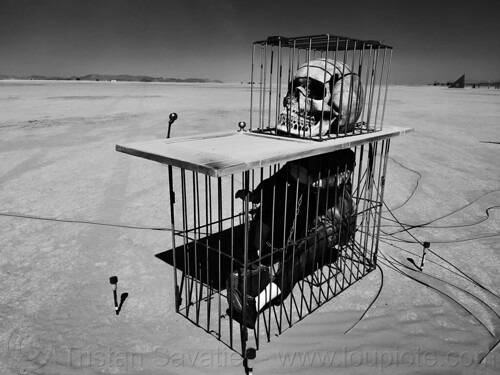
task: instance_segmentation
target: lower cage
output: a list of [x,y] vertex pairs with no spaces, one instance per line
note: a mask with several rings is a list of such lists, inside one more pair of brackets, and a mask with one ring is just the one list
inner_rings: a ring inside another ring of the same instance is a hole
[[390,140],[384,139],[354,147],[274,165],[252,169],[222,177],[213,177],[179,167],[169,166],[172,238],[173,248],[161,254],[162,258],[173,266],[176,297],[176,311],[244,357],[247,346],[259,348],[260,340],[270,341],[273,335],[279,335],[375,269],[377,261],[377,252],[384,185]]

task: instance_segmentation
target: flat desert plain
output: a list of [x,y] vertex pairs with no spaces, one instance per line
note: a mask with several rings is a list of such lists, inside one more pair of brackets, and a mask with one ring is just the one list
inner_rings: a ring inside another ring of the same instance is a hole
[[[248,86],[224,84],[215,85],[84,82],[0,81],[0,374],[244,374],[241,358],[213,337],[175,312],[172,267],[154,256],[170,248],[171,232],[146,229],[169,227],[167,169],[161,164],[115,152],[115,145],[165,137],[170,112],[180,115],[172,128],[172,137],[236,130],[238,121],[248,121],[250,90]],[[384,126],[410,127],[415,132],[392,140],[384,201],[401,223],[418,226],[410,231],[419,241],[432,243],[423,272],[416,271],[408,257],[419,263],[423,248],[404,232],[389,236],[400,229],[387,209],[383,213],[379,263],[381,267],[284,333],[261,344],[254,367],[255,374],[499,374],[500,368],[500,279],[500,90],[389,86]],[[118,275],[118,295],[128,293],[119,315],[115,315],[109,276]],[[364,315],[380,289],[380,295]]]

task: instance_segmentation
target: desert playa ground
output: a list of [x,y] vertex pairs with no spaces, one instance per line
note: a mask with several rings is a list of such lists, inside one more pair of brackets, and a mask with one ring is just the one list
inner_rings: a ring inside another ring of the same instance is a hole
[[[165,137],[169,113],[177,111],[179,118],[172,128],[173,137],[220,131],[236,131],[238,121],[248,121],[249,87],[229,84],[213,85],[80,82],[0,81],[0,374],[242,374],[241,359],[213,337],[175,313],[172,268],[154,256],[170,247],[171,233],[150,229],[169,227],[166,168],[160,164],[115,152],[115,145]],[[384,125],[414,128],[414,133],[392,140],[385,200],[400,222],[419,226],[411,231],[417,239],[432,243],[423,272],[416,272],[408,257],[419,263],[422,248],[419,244],[395,241],[389,234],[399,230],[387,209],[383,214],[379,269],[270,342],[261,344],[255,367],[255,374],[374,374],[498,374],[500,367],[500,304],[500,143],[500,90],[390,86]],[[118,294],[128,293],[119,315],[115,316],[109,276],[118,275]],[[358,320],[381,288],[380,296],[357,324],[346,333]],[[412,241],[403,231],[395,236]]]

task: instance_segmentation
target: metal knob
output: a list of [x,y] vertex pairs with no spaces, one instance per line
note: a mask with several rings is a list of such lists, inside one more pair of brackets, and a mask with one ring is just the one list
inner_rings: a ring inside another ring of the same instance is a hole
[[247,371],[249,375],[253,374],[254,361],[256,357],[256,349],[254,348],[248,348],[246,351],[245,355],[246,365]]
[[170,134],[171,126],[173,123],[173,122],[177,120],[178,116],[176,113],[171,113],[169,116],[169,121],[168,126],[167,137],[165,138],[170,138]]
[[175,121],[177,120],[178,116],[176,113],[171,113],[169,116],[169,124],[171,124]]
[[241,128],[237,131],[245,131],[244,129],[246,126],[246,122],[242,121],[241,121],[239,122],[238,123],[238,127]]

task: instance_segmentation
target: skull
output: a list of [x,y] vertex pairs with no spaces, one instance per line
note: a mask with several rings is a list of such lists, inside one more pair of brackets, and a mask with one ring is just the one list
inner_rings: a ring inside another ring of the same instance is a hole
[[292,135],[304,137],[313,137],[354,131],[353,130],[363,108],[363,92],[359,77],[346,65],[338,61],[327,59],[317,59],[301,65],[295,74],[283,103],[285,108],[280,114],[277,129],[279,133],[284,132]]

